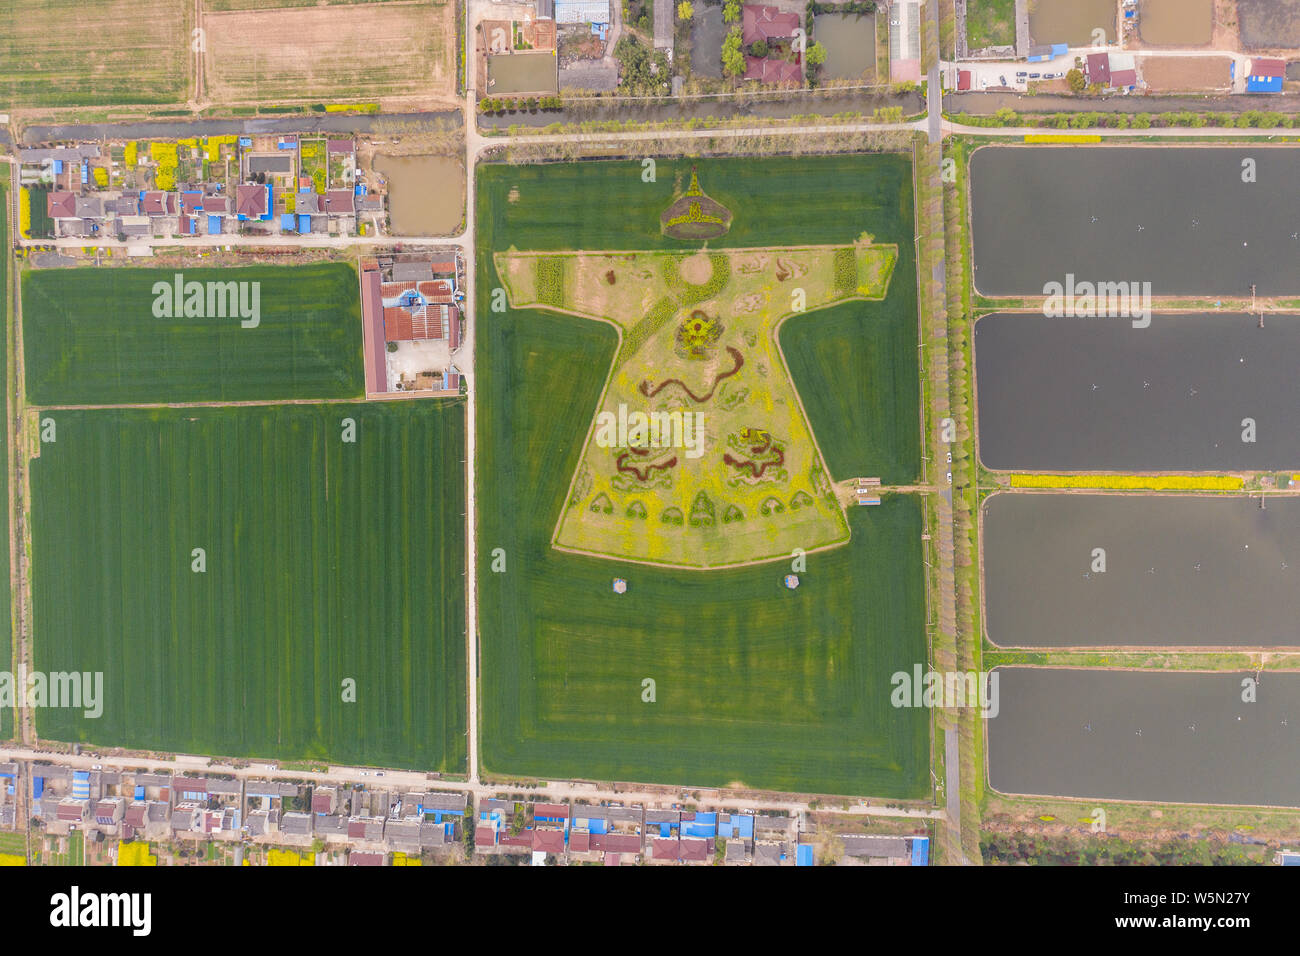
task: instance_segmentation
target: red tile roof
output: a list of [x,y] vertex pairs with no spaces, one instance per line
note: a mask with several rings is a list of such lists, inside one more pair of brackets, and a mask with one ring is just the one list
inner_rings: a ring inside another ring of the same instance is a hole
[[1124,70],[1112,71],[1110,75],[1110,82],[1112,86],[1119,87],[1124,87],[1136,85],[1137,81],[1137,75],[1134,69]]
[[1087,79],[1090,84],[1097,83],[1104,85],[1110,85],[1110,62],[1108,53],[1098,53],[1087,55],[1086,66]]
[[747,4],[742,7],[742,42],[747,46],[759,40],[783,39],[793,37],[795,29],[799,26],[800,19],[797,13],[783,13],[776,7],[764,5]]
[[972,73],[968,70],[961,70],[958,74],[958,91],[967,91],[971,89],[971,81]]
[[51,218],[75,218],[76,196],[73,192],[61,191],[51,191],[47,196],[47,215]]
[[659,838],[655,838],[653,842],[652,857],[657,860],[677,860],[679,851],[679,840],[675,839]]
[[1284,77],[1286,65],[1284,60],[1271,58],[1253,58],[1251,62],[1250,75],[1254,76],[1275,77]]
[[361,278],[362,292],[363,326],[366,345],[367,360],[365,369],[366,391],[372,393],[385,391],[387,387],[386,357],[383,344],[385,340],[383,307],[380,293],[381,277],[377,271],[364,271]]
[[769,84],[802,84],[802,74],[799,64],[777,59],[746,56],[746,70],[743,78]]
[[601,850],[609,852],[640,853],[642,848],[640,836],[635,834],[615,833],[591,834],[591,848],[595,850]]
[[384,857],[383,853],[374,853],[360,852],[352,851],[348,857],[348,866],[382,866]]
[[475,842],[476,846],[492,846],[496,844],[496,833],[495,828],[485,825],[481,825],[475,828]]
[[267,195],[269,191],[265,185],[249,184],[239,184],[236,189],[236,213],[251,218],[259,218],[267,212]]
[[563,854],[565,843],[563,830],[550,828],[538,828],[533,831],[533,839],[532,846],[533,850],[558,855]]
[[710,841],[704,839],[690,838],[682,838],[679,842],[679,855],[681,860],[696,861],[708,860],[711,846]]
[[568,808],[562,805],[558,805],[545,803],[536,803],[533,808],[534,819],[541,817],[567,819],[568,817]]
[[579,853],[586,853],[590,848],[590,832],[583,830],[576,830],[571,832],[570,837],[570,848],[572,852]]
[[322,198],[322,209],[329,214],[336,214],[351,213],[355,211],[353,190],[328,190]]

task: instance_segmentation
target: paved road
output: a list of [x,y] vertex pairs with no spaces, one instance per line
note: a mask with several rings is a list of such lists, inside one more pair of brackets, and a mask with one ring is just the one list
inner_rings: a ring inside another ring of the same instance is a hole
[[[180,755],[168,760],[144,756],[100,756],[89,754],[73,755],[14,745],[0,747],[0,760],[42,760],[82,770],[97,768],[172,773],[198,773],[228,776],[241,780],[254,779],[288,780],[318,785],[376,785],[416,787],[432,791],[469,792],[482,799],[502,792],[520,792],[524,788],[507,784],[431,779],[424,773],[400,770],[378,771],[346,766],[330,766],[326,771],[288,771],[270,762],[250,761],[248,766],[238,767],[202,756]],[[696,802],[723,809],[784,810],[793,814],[808,811],[807,803],[778,794],[771,796],[731,796],[706,788],[678,787],[635,787],[604,788],[594,784],[550,782],[527,792],[535,799],[610,801],[653,804],[680,801],[684,793],[706,791]],[[942,811],[936,809],[875,806],[857,801],[845,809],[835,803],[819,808],[818,812],[842,813],[850,815],[921,819],[941,819]]]

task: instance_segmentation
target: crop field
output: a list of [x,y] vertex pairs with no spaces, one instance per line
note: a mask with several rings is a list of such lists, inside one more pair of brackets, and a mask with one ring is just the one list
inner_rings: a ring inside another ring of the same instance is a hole
[[[479,424],[483,764],[487,773],[655,781],[919,798],[928,794],[929,720],[925,710],[892,708],[890,676],[926,659],[920,504],[910,497],[888,496],[881,507],[851,509],[848,544],[808,556],[797,590],[783,588],[784,562],[706,571],[645,565],[560,551],[551,542],[619,344],[614,326],[548,310],[525,308],[481,315],[477,362],[482,399]],[[915,304],[909,165],[901,156],[809,160],[801,178],[787,160],[696,161],[700,179],[711,196],[737,213],[730,231],[709,248],[854,243],[865,231],[875,243],[898,244],[898,257],[885,301],[838,305],[894,330],[915,366]],[[581,249],[691,250],[659,233],[658,216],[685,184],[690,166],[660,162],[658,184],[642,183],[639,163],[592,163],[539,168],[487,166],[481,178],[480,240],[493,252]],[[839,383],[803,379],[794,368],[793,386],[824,415],[836,404],[809,396]],[[919,440],[916,398],[910,423],[893,439],[903,460]],[[479,256],[481,288],[507,285],[490,257]],[[540,276],[549,297],[567,284],[549,267]],[[885,307],[906,288],[913,314]],[[814,413],[810,424],[830,460],[834,455]],[[613,578],[627,580],[627,594],[613,593]],[[828,309],[797,319],[811,327]],[[843,425],[828,432],[836,440],[853,432]],[[828,199],[822,189],[844,189]]]
[[[0,670],[10,670],[12,655],[12,623],[11,570],[9,544],[9,444],[6,439],[4,454],[0,461],[3,466],[3,473],[0,477],[0,501],[3,505],[3,513],[0,518],[0,575]],[[6,331],[10,326],[12,296],[9,290],[10,254],[7,220],[10,208],[8,189],[0,185],[0,251],[0,293],[4,300],[0,308],[0,318],[4,318]],[[14,732],[14,712],[12,708],[0,708],[0,738],[8,739]],[[0,358],[7,370],[8,352],[7,331],[0,339]],[[0,409],[6,405],[0,402]]]
[[183,273],[184,283],[249,283],[258,285],[257,325],[252,326],[232,308],[211,309],[204,298],[205,318],[162,318],[155,316],[155,283],[174,286],[174,270],[123,268],[29,271],[22,278],[27,395],[37,405],[335,398],[360,396],[364,390],[359,292],[354,268],[341,262],[302,266],[262,266],[233,269],[189,269]]
[[[795,546],[810,550],[846,541],[848,529],[780,355],[774,332],[799,298],[801,312],[852,298],[883,300],[897,255],[896,247],[866,245],[762,248],[683,256],[665,253],[499,254],[495,260],[514,307],[548,308],[616,323],[623,341],[556,533],[557,547],[680,566],[715,567],[788,555]],[[617,423],[630,419],[635,436]]]
[[396,2],[301,6],[284,4],[225,4],[239,9],[216,11],[211,3],[202,20],[207,39],[204,67],[206,93],[217,102],[240,102],[394,96],[453,96],[457,77],[455,4],[447,0],[400,0]]
[[56,107],[107,104],[170,104],[185,100],[193,4],[180,0],[97,0],[92,5],[78,0],[10,0],[0,6],[0,102],[9,107]]
[[[103,713],[97,719],[72,709],[41,708],[36,722],[40,737],[168,751],[317,760],[459,772],[465,767],[464,405],[458,400],[317,406],[53,411],[58,440],[44,443],[32,465],[32,585],[35,664],[42,671],[104,672]],[[347,418],[355,422],[355,442],[345,441]],[[355,681],[355,702],[345,700],[349,680]]]
[[[906,155],[883,155],[728,160],[658,161],[656,183],[643,183],[640,161],[574,163],[536,167],[485,166],[479,177],[481,231],[504,237],[498,250],[590,250],[611,249],[683,251],[687,245],[660,234],[659,215],[688,181],[693,167],[709,196],[736,214],[728,234],[709,243],[710,248],[850,243],[867,234],[874,243],[896,245],[898,258],[885,300],[851,302],[792,318],[780,328],[781,346],[833,480],[877,474],[888,484],[910,483],[920,472],[920,399],[911,163]],[[504,284],[495,276],[484,276],[485,289]],[[804,381],[835,384],[833,388],[803,388]]]

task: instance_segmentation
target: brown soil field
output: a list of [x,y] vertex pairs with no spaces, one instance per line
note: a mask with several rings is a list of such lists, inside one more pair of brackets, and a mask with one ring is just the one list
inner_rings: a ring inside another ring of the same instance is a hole
[[12,110],[30,106],[69,107],[102,104],[167,104],[184,102],[186,96],[192,5],[184,0],[100,0],[92,5],[77,0],[8,0],[0,5],[0,104]]
[[436,99],[454,97],[456,81],[456,38],[455,5],[447,0],[402,0],[388,2],[204,13],[203,22],[208,45],[204,62],[206,96],[218,103],[301,101],[305,100],[346,103],[392,97]]
[[1152,91],[1161,92],[1192,91],[1226,89],[1229,85],[1229,59],[1217,57],[1152,57],[1143,57],[1140,62],[1141,74]]
[[1300,46],[1300,0],[1238,0],[1237,9],[1242,49],[1254,52],[1293,50]]

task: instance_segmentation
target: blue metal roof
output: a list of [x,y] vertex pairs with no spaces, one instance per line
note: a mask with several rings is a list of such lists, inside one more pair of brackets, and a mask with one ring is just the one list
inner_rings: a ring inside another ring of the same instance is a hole
[[1253,75],[1247,77],[1246,92],[1256,92],[1279,93],[1283,91],[1283,77],[1257,76]]
[[814,866],[814,857],[813,846],[810,844],[799,844],[797,849],[796,862],[796,866]]
[[928,866],[928,856],[929,838],[928,837],[913,837],[911,846],[912,854],[911,866]]

